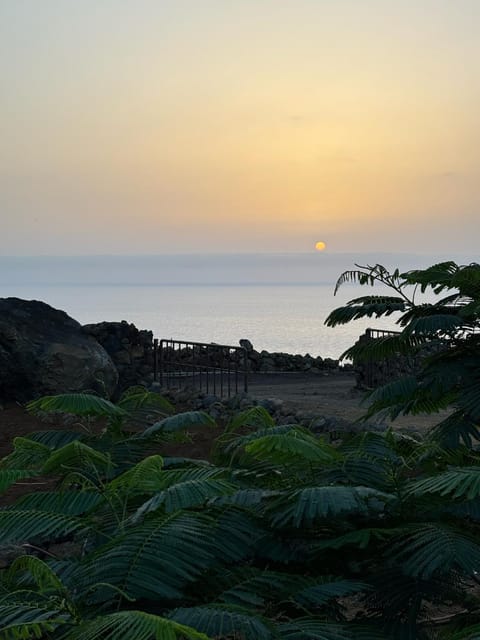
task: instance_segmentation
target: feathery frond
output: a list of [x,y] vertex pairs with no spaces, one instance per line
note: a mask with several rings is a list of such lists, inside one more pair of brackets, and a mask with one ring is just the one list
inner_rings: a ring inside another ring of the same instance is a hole
[[229,638],[241,634],[242,640],[274,640],[273,626],[262,620],[261,616],[241,607],[230,607],[212,604],[208,606],[176,609],[169,615],[171,619],[204,632],[210,638]]
[[36,472],[30,470],[12,469],[0,469],[0,493],[5,491],[11,486],[20,480],[32,477],[36,475]]
[[55,513],[36,510],[25,510],[12,509],[8,510],[0,511],[0,544],[27,542],[31,540],[53,540],[77,532],[82,529],[86,529],[86,523],[80,519]]
[[155,423],[146,429],[139,437],[146,438],[157,434],[168,433],[187,430],[191,428],[196,428],[204,426],[214,427],[216,423],[210,415],[201,411],[190,411],[181,413],[166,418],[160,421]]
[[97,640],[101,638],[108,638],[108,640],[124,640],[128,639],[141,640],[210,640],[206,635],[186,625],[142,611],[134,610],[113,613],[95,618],[87,623],[81,624],[79,628],[64,636],[65,640]]
[[53,633],[55,629],[69,621],[70,617],[66,612],[53,609],[47,606],[39,606],[34,603],[30,604],[20,603],[12,603],[2,604],[0,601],[0,620],[1,624],[0,633],[0,640],[27,640],[31,638],[35,638],[39,639],[45,637],[44,633]]
[[51,413],[71,414],[79,416],[104,417],[126,417],[127,414],[125,410],[109,401],[98,396],[82,393],[71,393],[69,394],[61,394],[53,396],[45,396],[37,400],[30,402],[26,405],[28,411],[34,414]]
[[294,491],[284,496],[279,497],[271,507],[273,525],[282,527],[290,524],[297,528],[310,526],[320,519],[349,515],[358,515],[383,512],[386,504],[395,500],[397,497],[366,487],[332,486],[323,486],[319,487],[308,487]]
[[412,527],[411,531],[406,533],[391,543],[390,554],[402,567],[405,574],[426,579],[432,577],[435,573],[446,574],[453,570],[459,571],[467,575],[472,575],[480,566],[480,544],[471,538],[451,526],[440,524],[425,524]]

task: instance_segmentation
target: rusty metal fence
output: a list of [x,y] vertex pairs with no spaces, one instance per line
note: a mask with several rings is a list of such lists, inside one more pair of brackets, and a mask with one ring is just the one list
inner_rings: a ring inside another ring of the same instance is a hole
[[192,387],[220,397],[230,397],[242,391],[248,392],[248,365],[247,350],[243,347],[210,343],[205,343],[168,339],[154,339],[154,380],[160,383],[161,387],[172,388],[187,388]]

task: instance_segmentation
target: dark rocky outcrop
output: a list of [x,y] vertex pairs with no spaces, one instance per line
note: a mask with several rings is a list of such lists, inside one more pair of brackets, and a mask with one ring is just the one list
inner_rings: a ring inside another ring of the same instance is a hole
[[140,385],[148,386],[153,380],[154,361],[153,344],[153,335],[151,331],[137,329],[134,324],[124,321],[119,322],[103,322],[85,325],[84,330],[98,341],[110,356],[119,374],[117,394],[131,386]]
[[28,301],[15,298],[2,298],[0,302],[0,399],[5,400],[26,401],[44,395],[92,390],[108,396],[112,395],[117,385],[118,374],[112,360],[100,344],[83,330],[82,326],[65,313],[39,301]]

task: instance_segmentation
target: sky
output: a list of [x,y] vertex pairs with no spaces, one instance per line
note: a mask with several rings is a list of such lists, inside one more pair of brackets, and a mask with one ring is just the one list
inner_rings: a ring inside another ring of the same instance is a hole
[[276,253],[313,252],[316,241],[326,242],[326,252],[397,252],[438,254],[477,252],[480,211],[480,38],[480,1],[474,0],[191,0],[0,0],[0,255],[42,255],[202,253]]

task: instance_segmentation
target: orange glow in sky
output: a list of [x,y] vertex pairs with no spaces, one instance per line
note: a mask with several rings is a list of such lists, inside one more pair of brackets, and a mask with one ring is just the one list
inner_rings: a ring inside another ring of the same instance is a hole
[[480,199],[480,77],[478,73],[480,8],[479,0],[433,0],[312,2],[308,0],[216,1],[84,0],[80,3],[29,0],[0,4],[0,71],[2,75],[0,177],[2,227],[0,251],[13,254],[128,253],[239,251],[310,252],[320,228],[332,251],[440,251],[476,249]]

